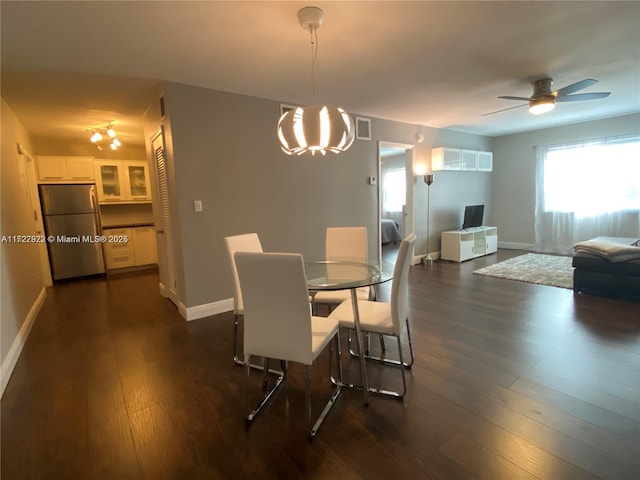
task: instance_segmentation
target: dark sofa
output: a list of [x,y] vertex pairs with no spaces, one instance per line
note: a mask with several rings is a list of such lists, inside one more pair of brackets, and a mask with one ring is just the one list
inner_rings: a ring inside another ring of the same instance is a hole
[[604,237],[598,237],[587,242],[581,242],[574,245],[575,254],[573,258],[574,274],[574,292],[615,298],[640,302],[640,249],[638,245],[640,239],[634,238]]

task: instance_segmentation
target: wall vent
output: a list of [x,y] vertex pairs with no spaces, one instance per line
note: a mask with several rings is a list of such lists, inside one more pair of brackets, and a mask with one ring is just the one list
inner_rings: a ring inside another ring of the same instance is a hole
[[371,123],[370,119],[360,117],[356,117],[356,139],[363,140],[371,140]]

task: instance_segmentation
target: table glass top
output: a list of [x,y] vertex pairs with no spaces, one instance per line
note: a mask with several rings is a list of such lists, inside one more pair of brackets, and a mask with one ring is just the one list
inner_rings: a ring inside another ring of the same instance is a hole
[[393,276],[394,265],[384,262],[380,263],[376,262],[368,263],[364,263],[347,259],[327,259],[329,260],[311,261],[305,261],[305,266],[308,288],[314,290],[336,290],[374,285],[391,280]]

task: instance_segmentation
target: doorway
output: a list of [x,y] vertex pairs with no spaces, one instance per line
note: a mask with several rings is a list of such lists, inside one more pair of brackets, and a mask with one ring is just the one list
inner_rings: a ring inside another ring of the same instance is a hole
[[414,230],[413,197],[413,145],[392,142],[378,141],[378,176],[379,180],[378,195],[378,237],[379,259],[394,262],[399,242]]

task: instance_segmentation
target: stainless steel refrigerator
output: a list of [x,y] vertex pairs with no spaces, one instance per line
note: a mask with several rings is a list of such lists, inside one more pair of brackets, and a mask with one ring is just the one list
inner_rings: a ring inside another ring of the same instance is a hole
[[40,195],[49,256],[53,279],[58,280],[104,273],[105,268],[102,245],[99,238],[102,232],[100,227],[98,205],[94,184],[57,184],[55,185],[40,185]]

